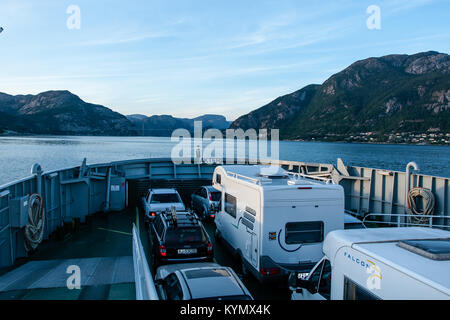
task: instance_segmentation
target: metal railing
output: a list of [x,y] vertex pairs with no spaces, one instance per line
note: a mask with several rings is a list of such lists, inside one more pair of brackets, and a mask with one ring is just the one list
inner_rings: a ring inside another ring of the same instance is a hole
[[292,172],[288,172],[288,174],[293,176],[294,178],[298,177],[298,179],[302,178],[314,180],[326,183],[327,184],[336,184],[332,179],[316,175],[307,174]]
[[[450,216],[436,215],[427,215],[405,214],[388,214],[374,213],[370,213],[363,218],[362,222],[367,228],[366,223],[384,224],[384,225],[400,227],[422,227],[439,228],[443,228],[450,229],[450,224],[433,224],[437,219],[443,219],[444,223],[446,218],[450,223]],[[417,218],[428,219],[427,223],[419,223],[411,222],[412,218]],[[395,221],[390,221],[376,220],[376,217],[382,217],[396,218]]]
[[260,179],[258,179],[250,177],[240,174],[231,171],[227,171],[227,175],[232,177],[236,179],[240,179],[247,180],[258,185],[261,185],[261,183]]
[[[293,172],[287,172],[288,176],[289,176],[295,179],[299,180],[302,178],[306,180],[316,180],[314,181],[309,181],[311,182],[315,182],[317,185],[317,182],[321,182],[327,184],[336,184],[332,179],[318,176],[299,173]],[[227,171],[227,175],[237,179],[247,180],[258,185],[262,185],[262,183],[267,181],[271,181],[270,177],[264,180],[264,177],[258,178],[254,178],[250,177],[230,171]]]
[[[0,186],[0,268],[12,266],[17,259],[29,256],[23,248],[21,230],[11,226],[10,220],[18,216],[16,201],[35,193],[41,194],[45,200],[46,220],[44,240],[50,239],[50,235],[66,223],[70,223],[76,219],[83,224],[88,216],[105,210],[106,204],[111,188],[107,186],[109,168],[111,168],[111,177],[122,177],[128,181],[140,179],[154,181],[167,179],[171,180],[212,179],[216,164],[195,164],[193,159],[187,164],[174,164],[171,158],[151,158],[126,160],[104,163],[78,166],[45,172],[38,171],[39,166],[33,166],[32,175]],[[420,174],[361,167],[345,166],[342,161],[338,161],[338,171],[332,164],[321,164],[293,161],[278,161],[277,164],[287,171],[307,174],[306,178],[327,179],[330,171],[333,180],[344,188],[345,196],[345,208],[359,217],[378,212],[385,215],[380,224],[393,224],[398,221],[400,225],[408,225],[405,219],[393,217],[407,212],[408,208],[405,196],[411,187],[423,187],[431,190],[436,198],[434,214],[431,223],[441,224],[448,229],[450,213],[450,178],[429,176]],[[265,165],[274,164],[270,161],[260,160],[258,164]],[[405,184],[410,174],[410,184]]]
[[159,300],[159,297],[157,293],[156,289],[143,248],[138,231],[135,224],[133,222],[133,261],[135,278],[136,296],[136,300]]

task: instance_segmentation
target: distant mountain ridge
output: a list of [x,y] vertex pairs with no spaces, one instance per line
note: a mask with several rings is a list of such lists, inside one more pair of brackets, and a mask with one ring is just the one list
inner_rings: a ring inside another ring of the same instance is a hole
[[391,55],[357,61],[342,71],[332,76],[321,85],[310,85],[293,93],[278,98],[272,102],[235,120],[230,128],[256,129],[267,128],[279,128],[281,139],[305,139],[330,135],[350,135],[354,133],[375,131],[380,133],[397,132],[425,132],[430,129],[450,133],[450,55],[431,51],[412,55]]
[[231,123],[222,115],[204,115],[193,119],[177,118],[167,115],[148,117],[144,115],[131,115],[127,117],[121,114],[103,106],[84,102],[77,96],[68,91],[48,91],[35,95],[11,95],[4,93],[0,93],[0,132],[13,132],[21,134],[45,134],[68,135],[84,135],[133,136],[137,135],[156,136],[170,136],[175,129],[182,128],[193,131],[194,121],[202,121],[203,129],[214,128],[222,130],[228,128]]
[[135,114],[127,116],[127,117],[135,126],[139,135],[150,136],[171,136],[172,132],[177,129],[185,129],[192,133],[194,129],[194,121],[202,121],[202,129],[205,130],[212,128],[222,130],[228,129],[232,122],[226,120],[225,116],[209,114],[190,119],[186,118],[177,118],[170,115],[155,115],[148,117],[144,115]]

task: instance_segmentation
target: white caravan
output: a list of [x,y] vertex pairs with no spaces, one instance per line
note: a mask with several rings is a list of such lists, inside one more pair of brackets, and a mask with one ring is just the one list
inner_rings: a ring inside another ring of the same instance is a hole
[[445,230],[422,227],[402,227],[400,228],[376,228],[353,230],[343,230],[331,232],[326,238],[323,249],[325,256],[313,269],[306,280],[298,278],[293,273],[289,280],[293,300],[367,300],[371,299],[404,300],[450,299],[450,232]]
[[331,230],[344,229],[344,191],[342,187],[329,181],[320,181],[301,177],[299,174],[290,173],[278,167],[241,165],[217,166],[213,177],[213,187],[222,192],[221,209],[215,218],[216,227],[216,238],[223,241],[242,262],[242,270],[244,274],[249,270],[260,282],[269,282],[286,280],[288,275],[293,271],[307,272],[323,257],[322,244],[325,237]]

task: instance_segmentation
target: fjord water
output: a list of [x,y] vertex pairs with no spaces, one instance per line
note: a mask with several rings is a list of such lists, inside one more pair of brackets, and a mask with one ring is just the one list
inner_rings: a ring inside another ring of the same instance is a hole
[[[89,164],[102,163],[123,160],[151,158],[166,158],[171,156],[171,150],[177,143],[168,138],[158,137],[85,137],[63,136],[40,136],[36,137],[0,137],[0,185],[28,176],[32,165],[38,163],[47,171],[80,165],[84,157]],[[390,170],[404,171],[408,161],[414,161],[420,166],[420,173],[425,174],[446,177],[450,177],[450,146],[367,144],[281,141],[279,146],[280,152],[280,159],[286,160],[336,164],[336,159],[341,157],[346,165],[379,168]]]

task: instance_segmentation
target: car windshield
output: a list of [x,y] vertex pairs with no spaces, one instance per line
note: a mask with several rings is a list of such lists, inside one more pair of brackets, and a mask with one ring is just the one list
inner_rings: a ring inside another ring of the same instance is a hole
[[168,230],[165,241],[167,246],[176,246],[191,243],[197,243],[205,241],[206,239],[205,235],[200,227],[192,228],[188,228],[185,227],[181,228],[172,229]]
[[221,198],[221,193],[219,192],[210,192],[212,200],[213,201],[219,201]]
[[171,194],[156,194],[152,195],[151,202],[156,204],[159,203],[176,203],[180,202],[178,195],[174,193],[169,193]]

